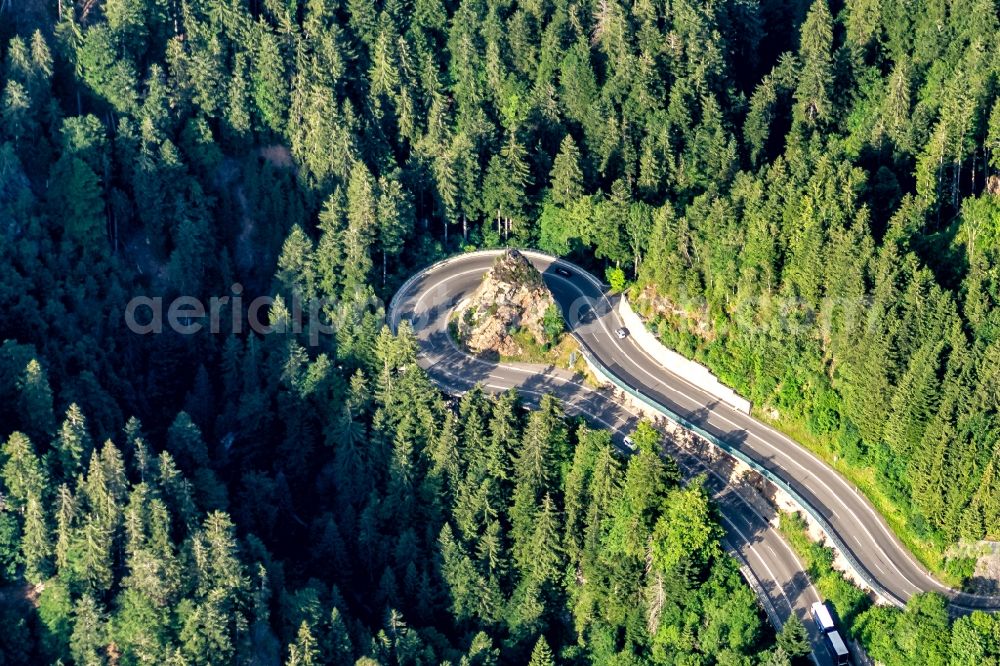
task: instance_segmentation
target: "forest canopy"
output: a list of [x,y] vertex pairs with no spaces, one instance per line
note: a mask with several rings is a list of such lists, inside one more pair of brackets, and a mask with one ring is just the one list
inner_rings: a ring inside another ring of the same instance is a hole
[[[624,462],[612,455],[608,435],[566,418],[554,402],[524,414],[514,396],[445,399],[412,364],[414,341],[385,333],[381,305],[416,268],[463,249],[512,245],[568,256],[641,297],[667,343],[701,360],[784,425],[819,442],[831,457],[873,478],[871,491],[902,519],[896,527],[938,570],[952,543],[1000,537],[1000,450],[998,446],[1000,187],[997,8],[986,0],[801,0],[252,0],[34,0],[0,5],[0,605],[4,613],[0,655],[7,661],[200,663],[242,661],[421,663],[739,663],[784,660],[721,544],[711,503],[697,484],[682,486],[671,463],[645,452]],[[296,299],[320,299],[337,332],[315,341],[295,330],[264,336],[226,326],[216,333],[136,335],[123,322],[130,298],[233,295],[272,296],[268,317],[280,323]],[[707,535],[699,548],[677,550],[675,517],[692,511]],[[902,618],[873,616],[864,636],[929,615],[930,602]],[[964,645],[993,631],[978,617],[953,628]],[[664,547],[641,552],[649,535]]]

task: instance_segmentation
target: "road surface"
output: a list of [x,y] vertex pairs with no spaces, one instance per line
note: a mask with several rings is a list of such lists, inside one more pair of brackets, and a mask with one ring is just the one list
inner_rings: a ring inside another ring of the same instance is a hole
[[[882,597],[901,605],[915,593],[934,590],[947,596],[956,612],[1000,609],[1000,598],[977,596],[951,590],[932,577],[900,542],[867,500],[834,470],[793,440],[751,417],[736,410],[661,367],[628,337],[619,340],[614,331],[622,324],[600,281],[573,264],[526,250],[525,255],[538,268],[564,314],[568,326],[589,355],[622,383],[729,445],[791,487],[830,528],[831,535],[854,560]],[[568,412],[579,412],[621,435],[630,431],[641,416],[605,391],[596,391],[577,381],[569,372],[549,366],[491,362],[465,354],[456,345],[447,331],[448,316],[456,304],[472,294],[500,251],[464,254],[437,264],[411,278],[394,297],[388,317],[394,331],[402,319],[410,320],[420,348],[419,362],[443,389],[457,394],[479,383],[490,392],[516,388],[528,401],[546,392],[561,398]],[[688,474],[706,473],[721,510],[727,545],[748,571],[772,620],[779,623],[793,611],[811,628],[808,606],[819,598],[797,557],[770,522],[774,512],[750,500],[749,490],[726,483],[733,463],[730,459],[710,460],[680,449],[671,451]]]

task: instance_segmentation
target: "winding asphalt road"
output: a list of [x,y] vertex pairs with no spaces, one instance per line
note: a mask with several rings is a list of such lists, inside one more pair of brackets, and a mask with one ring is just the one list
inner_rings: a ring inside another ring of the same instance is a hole
[[[570,329],[589,355],[621,382],[732,447],[791,487],[828,525],[831,537],[852,555],[861,572],[885,599],[900,605],[917,592],[934,590],[947,596],[956,612],[1000,609],[1000,598],[977,596],[949,589],[931,576],[891,532],[880,515],[860,493],[829,466],[787,436],[738,411],[663,368],[628,337],[619,340],[613,331],[622,324],[600,281],[576,265],[539,253],[523,252],[541,273],[562,311]],[[477,384],[496,392],[514,388],[528,400],[549,392],[562,400],[567,411],[581,413],[623,436],[639,421],[640,415],[605,391],[591,389],[565,370],[543,365],[489,362],[460,351],[447,331],[448,317],[455,305],[473,293],[500,250],[461,255],[437,264],[411,278],[394,297],[387,317],[394,331],[402,320],[410,320],[420,348],[419,363],[443,389],[458,394]],[[774,511],[753,500],[753,490],[727,482],[733,463],[728,457],[701,457],[679,448],[670,451],[689,475],[704,473],[721,509],[728,547],[743,564],[773,622],[779,625],[793,611],[811,627],[806,608],[819,598],[793,552],[771,523]]]

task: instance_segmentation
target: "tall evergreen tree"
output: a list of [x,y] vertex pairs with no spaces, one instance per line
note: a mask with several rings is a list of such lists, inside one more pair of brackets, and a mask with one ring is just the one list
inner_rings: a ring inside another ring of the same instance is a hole
[[580,153],[572,136],[567,134],[562,141],[559,151],[555,158],[550,176],[550,184],[552,191],[552,198],[555,203],[565,207],[575,202],[583,193],[583,175],[580,165]]
[[23,416],[27,433],[34,441],[44,441],[52,437],[55,431],[55,423],[52,392],[45,372],[41,365],[36,359],[32,359],[25,368],[20,384],[19,408]]
[[797,102],[797,110],[801,118],[810,125],[830,119],[833,109],[830,99],[830,91],[833,80],[832,50],[833,44],[833,20],[826,0],[816,0],[811,7],[802,26],[800,42],[800,56],[802,63],[795,95]]
[[551,650],[543,634],[538,639],[532,651],[529,663],[529,666],[555,666],[556,663]]
[[347,226],[343,233],[345,287],[352,291],[356,291],[366,284],[373,265],[371,254],[371,249],[378,224],[376,190],[370,171],[363,163],[358,162],[352,167],[347,195]]

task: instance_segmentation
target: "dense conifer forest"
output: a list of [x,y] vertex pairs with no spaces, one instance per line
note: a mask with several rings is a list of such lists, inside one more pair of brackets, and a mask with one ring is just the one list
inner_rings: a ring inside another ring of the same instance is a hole
[[[0,664],[556,664],[784,664],[803,653],[801,625],[773,635],[722,543],[711,499],[657,454],[653,431],[640,428],[636,456],[617,456],[607,433],[565,416],[554,400],[526,411],[516,396],[442,396],[416,364],[414,339],[387,333],[382,304],[415,269],[462,249],[513,245],[570,256],[659,313],[652,321],[668,344],[707,363],[762,410],[870,482],[866,489],[928,565],[960,582],[971,561],[943,555],[954,542],[1000,538],[1000,197],[1000,19],[990,0],[232,0],[12,0],[0,11]],[[940,598],[928,595],[905,612],[876,608],[857,618],[856,633],[884,663],[994,664],[1000,651],[1000,625],[981,613],[951,624]],[[126,325],[126,305],[136,297],[230,297],[217,332],[137,334]],[[295,301],[319,302],[336,332],[316,337],[289,324],[265,336],[229,323],[244,313],[234,298],[274,297],[266,317],[275,325],[295,319]]]

